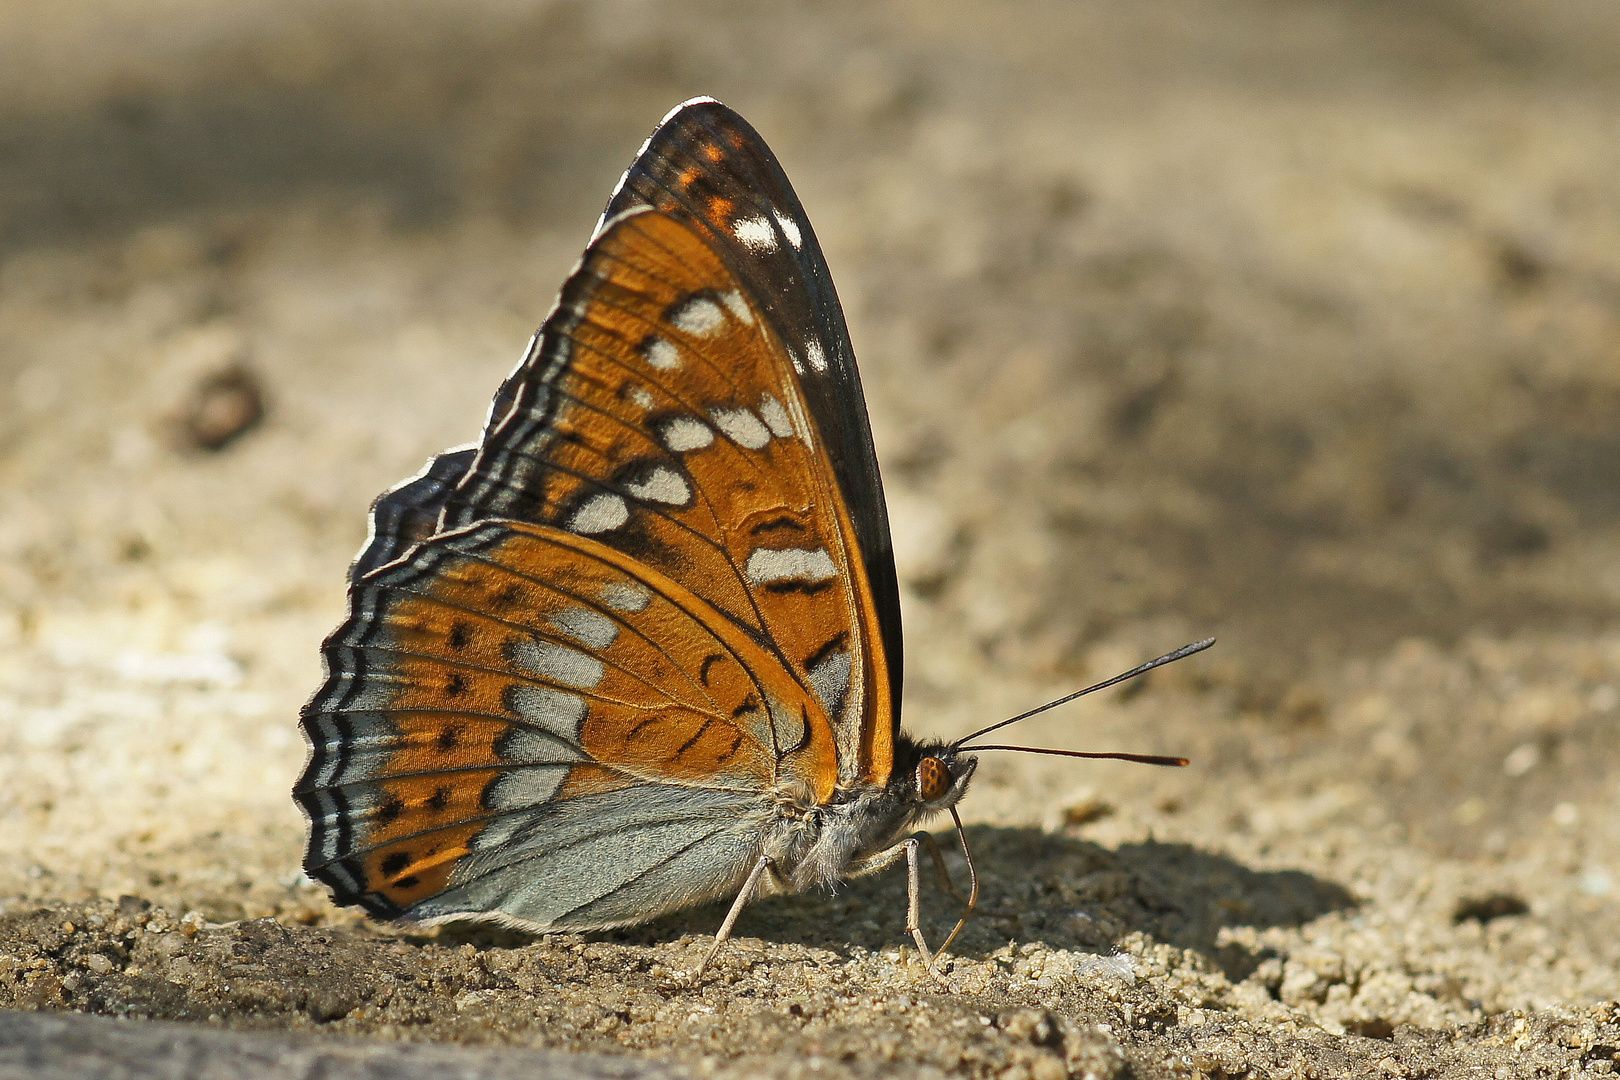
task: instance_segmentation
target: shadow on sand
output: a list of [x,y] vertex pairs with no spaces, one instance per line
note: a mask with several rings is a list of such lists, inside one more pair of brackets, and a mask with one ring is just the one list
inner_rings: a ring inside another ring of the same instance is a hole
[[[1227,858],[1178,843],[1141,842],[1110,849],[1094,843],[1026,828],[975,826],[966,830],[982,884],[978,910],[952,951],[977,957],[1004,945],[1041,942],[1055,948],[1109,953],[1125,935],[1138,931],[1160,942],[1200,953],[1235,981],[1245,978],[1264,957],[1218,939],[1222,928],[1299,926],[1331,912],[1356,906],[1345,887],[1298,870],[1257,871]],[[903,867],[846,883],[837,893],[771,897],[750,905],[736,927],[737,936],[843,952],[852,947],[872,951],[910,943],[904,928],[906,901]],[[591,935],[600,940],[649,945],[693,933],[711,933],[724,914],[725,905],[712,904],[634,927]],[[924,875],[922,906],[925,934],[937,945],[961,911],[930,871]],[[510,947],[525,940],[521,933],[469,926],[442,928],[438,942]],[[965,872],[959,856],[951,859],[953,876],[965,886]]]

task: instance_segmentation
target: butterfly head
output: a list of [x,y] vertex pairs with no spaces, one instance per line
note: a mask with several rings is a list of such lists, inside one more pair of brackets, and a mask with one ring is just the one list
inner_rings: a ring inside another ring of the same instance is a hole
[[896,746],[896,766],[890,784],[890,792],[915,808],[920,816],[949,809],[958,803],[965,794],[978,763],[974,755],[962,752],[950,745],[937,742],[913,744],[902,736],[900,744]]

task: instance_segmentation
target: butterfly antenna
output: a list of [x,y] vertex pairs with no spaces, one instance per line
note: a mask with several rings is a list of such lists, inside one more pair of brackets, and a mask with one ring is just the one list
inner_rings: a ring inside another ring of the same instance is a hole
[[1107,680],[1069,694],[965,736],[952,745],[953,750],[1019,750],[1027,752],[1097,759],[1113,759],[1163,765],[1187,765],[1187,760],[1182,758],[1114,753],[1101,753],[993,745],[967,746],[970,742],[987,734],[1054,708],[1081,697],[1113,686],[1144,674],[1156,668],[1184,658],[1208,648],[1216,642],[1213,637],[1184,646]]
[[1189,759],[1176,756],[1144,755],[1115,752],[1086,752],[1069,750],[1006,745],[978,745],[961,748],[975,752],[997,750],[1014,751],[1079,758],[1120,760],[1144,764],[1164,766],[1186,766],[1190,764]]

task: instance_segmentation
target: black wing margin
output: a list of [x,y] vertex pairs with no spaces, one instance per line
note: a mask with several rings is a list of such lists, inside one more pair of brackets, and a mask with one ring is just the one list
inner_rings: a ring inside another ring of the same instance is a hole
[[605,209],[598,231],[627,210],[648,206],[678,218],[705,235],[760,304],[791,355],[813,419],[830,458],[854,526],[881,627],[896,725],[899,720],[902,678],[902,639],[897,581],[882,485],[857,366],[835,287],[809,221],[782,168],[761,137],[740,115],[711,98],[695,98],[670,111],[642,148]]

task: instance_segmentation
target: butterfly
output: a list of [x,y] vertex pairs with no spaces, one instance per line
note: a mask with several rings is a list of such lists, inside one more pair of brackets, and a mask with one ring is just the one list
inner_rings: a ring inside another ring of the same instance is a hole
[[[917,827],[937,812],[956,813],[978,762],[964,741],[918,741],[899,729],[902,653],[899,593],[876,454],[843,313],[811,225],[775,157],[742,117],[710,98],[696,98],[666,115],[617,186],[580,260],[518,366],[496,393],[480,443],[447,451],[373,503],[370,535],[350,570],[348,618],[324,641],[325,679],[301,714],[312,755],[293,794],[311,821],[305,871],[378,918],[427,923],[478,919],[535,931],[617,928],[710,900],[733,901],[713,946],[718,950],[746,902],[760,896],[827,886],[907,860],[909,932],[931,962],[918,921],[919,852],[927,851],[949,885],[937,844]],[[979,893],[970,858],[964,921]]]

